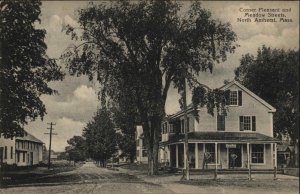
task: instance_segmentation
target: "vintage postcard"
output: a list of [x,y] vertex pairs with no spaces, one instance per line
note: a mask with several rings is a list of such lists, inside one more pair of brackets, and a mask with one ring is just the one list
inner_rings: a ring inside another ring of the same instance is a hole
[[160,1],[79,1],[1,0],[0,5],[0,155],[0,193],[198,193],[299,193],[299,1]]

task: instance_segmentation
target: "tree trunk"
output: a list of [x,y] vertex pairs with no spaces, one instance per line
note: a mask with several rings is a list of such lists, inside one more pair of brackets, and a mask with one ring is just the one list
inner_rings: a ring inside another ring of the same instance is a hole
[[299,140],[296,140],[295,145],[294,143],[295,150],[294,148],[295,154],[294,158],[295,162],[294,165],[297,167],[299,167],[299,146],[298,148],[299,144]]
[[152,126],[154,131],[153,148],[153,174],[156,175],[158,174],[159,160],[158,156],[159,154],[159,144],[160,138],[161,124],[161,120],[160,116],[155,116],[153,119],[153,124]]
[[153,161],[153,156],[152,149],[148,149],[148,175],[154,175],[154,169],[153,166],[154,168]]

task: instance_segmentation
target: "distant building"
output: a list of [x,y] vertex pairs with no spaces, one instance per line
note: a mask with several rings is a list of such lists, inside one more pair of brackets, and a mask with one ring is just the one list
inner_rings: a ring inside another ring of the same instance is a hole
[[148,158],[147,149],[145,146],[144,136],[143,134],[143,130],[142,126],[137,126],[136,129],[136,161],[140,163],[146,163],[148,162]]
[[283,167],[288,167],[294,165],[294,157],[295,151],[294,146],[291,146],[289,141],[283,141],[281,145],[280,143],[277,147],[277,154],[278,166]]
[[4,164],[22,166],[32,166],[38,164],[42,161],[42,147],[44,143],[29,133],[25,131],[23,137],[15,137],[9,138],[5,137],[2,135],[0,135],[0,161],[1,165]]

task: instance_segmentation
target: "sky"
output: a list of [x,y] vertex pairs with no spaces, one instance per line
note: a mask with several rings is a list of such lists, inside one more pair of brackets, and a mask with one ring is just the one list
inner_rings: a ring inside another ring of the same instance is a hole
[[[226,61],[215,65],[213,73],[205,72],[201,73],[199,77],[200,81],[212,88],[220,87],[225,79],[233,80],[234,76],[234,69],[239,66],[241,56],[247,53],[256,55],[257,49],[263,45],[273,48],[293,49],[298,51],[299,47],[299,1],[271,1],[265,2],[253,1],[204,1],[202,6],[211,11],[213,19],[218,19],[223,22],[229,22],[232,26],[233,31],[237,34],[238,39],[237,43],[240,45],[233,54],[229,54]],[[63,81],[55,82],[51,82],[50,86],[58,91],[59,95],[51,96],[43,95],[41,98],[45,105],[47,110],[47,114],[43,119],[43,121],[39,118],[29,123],[25,128],[29,132],[44,142],[48,150],[49,139],[49,135],[43,134],[48,132],[48,123],[52,122],[56,124],[53,131],[58,134],[52,137],[52,149],[56,151],[63,151],[67,144],[67,140],[76,135],[80,135],[87,122],[91,120],[99,105],[98,98],[98,84],[94,82],[89,82],[86,76],[77,77],[68,75],[68,71],[64,69],[66,76]],[[45,40],[48,47],[47,54],[50,58],[59,58],[62,53],[69,45],[76,44],[62,30],[64,25],[69,24],[75,27],[79,25],[76,21],[78,17],[76,10],[85,8],[88,3],[87,1],[43,1],[41,9],[41,23],[36,25],[36,27],[45,29],[47,33]],[[285,13],[286,18],[291,18],[292,22],[279,22],[274,23],[268,22],[257,23],[252,20],[252,22],[238,22],[236,18],[241,18],[246,19],[244,11],[248,9],[260,9],[258,8],[271,9],[283,8],[291,10]],[[179,110],[178,95],[176,90],[171,88],[169,91],[165,109],[167,114],[172,114]],[[183,13],[189,6],[189,1],[182,1],[182,7]],[[191,93],[188,93],[188,102],[190,102]]]

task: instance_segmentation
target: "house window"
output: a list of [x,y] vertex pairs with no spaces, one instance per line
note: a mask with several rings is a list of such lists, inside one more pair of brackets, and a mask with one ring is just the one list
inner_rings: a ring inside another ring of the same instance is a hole
[[18,152],[17,155],[17,161],[20,162],[20,152]]
[[12,160],[13,158],[13,146],[11,146],[11,151],[10,154]]
[[25,162],[25,152],[23,152],[23,162]]
[[164,123],[164,132],[165,134],[168,133],[168,124],[166,123]]
[[[185,133],[185,121],[183,118],[181,121],[181,133]],[[191,131],[190,130],[189,126],[190,124],[189,125],[190,119],[188,116],[186,121],[187,123],[187,132]]]
[[230,91],[230,103],[228,104],[233,105],[238,105],[238,95],[237,91]]
[[207,152],[211,155],[209,155],[210,157],[208,159],[208,163],[215,163],[215,144],[205,144],[205,152]]
[[254,116],[240,116],[240,131],[256,131],[256,117]]
[[5,146],[4,151],[4,159],[7,159],[7,146]]
[[240,91],[230,91],[229,100],[229,105],[233,105],[234,106],[239,105],[237,106],[242,106],[242,91],[238,90]]
[[181,122],[181,133],[184,133],[184,119],[182,119]]
[[225,131],[225,115],[219,115],[218,113],[217,118],[217,130],[220,131]]
[[173,124],[169,124],[170,132],[170,133],[174,133],[174,129]]
[[264,163],[264,145],[262,144],[252,144],[251,147],[252,145],[251,150],[251,162],[254,163]]

